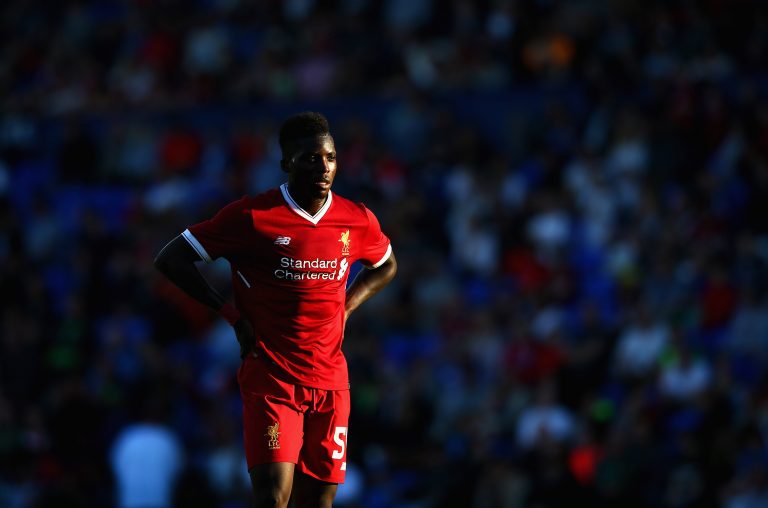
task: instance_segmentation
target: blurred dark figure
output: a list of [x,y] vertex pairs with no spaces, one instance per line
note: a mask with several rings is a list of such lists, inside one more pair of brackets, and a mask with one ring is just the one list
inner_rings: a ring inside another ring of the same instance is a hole
[[66,183],[94,183],[98,181],[100,174],[101,155],[99,145],[83,121],[74,120],[66,126],[63,141],[60,146],[58,154],[59,173],[62,181]]

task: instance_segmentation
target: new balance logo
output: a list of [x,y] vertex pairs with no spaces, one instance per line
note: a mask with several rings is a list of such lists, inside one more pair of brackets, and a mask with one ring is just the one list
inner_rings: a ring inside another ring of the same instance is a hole
[[274,242],[274,244],[279,245],[287,245],[290,243],[291,239],[290,237],[284,236],[278,236]]

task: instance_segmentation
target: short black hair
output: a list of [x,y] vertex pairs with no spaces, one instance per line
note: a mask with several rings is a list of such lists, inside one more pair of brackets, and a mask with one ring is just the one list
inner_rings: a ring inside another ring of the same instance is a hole
[[321,113],[315,112],[305,111],[292,116],[283,122],[279,132],[279,141],[281,149],[284,154],[288,153],[292,143],[299,139],[312,136],[329,135],[330,131],[328,120]]

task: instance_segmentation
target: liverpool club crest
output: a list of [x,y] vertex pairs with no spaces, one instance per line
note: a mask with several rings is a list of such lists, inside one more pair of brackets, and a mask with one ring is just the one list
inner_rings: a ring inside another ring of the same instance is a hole
[[279,427],[279,423],[275,421],[274,425],[267,426],[267,432],[265,435],[268,439],[268,448],[271,450],[275,450],[280,448],[279,439],[279,433],[278,429]]
[[342,252],[341,250],[342,255],[347,256],[350,254],[350,231],[348,230],[341,233],[341,236],[339,240],[342,244]]

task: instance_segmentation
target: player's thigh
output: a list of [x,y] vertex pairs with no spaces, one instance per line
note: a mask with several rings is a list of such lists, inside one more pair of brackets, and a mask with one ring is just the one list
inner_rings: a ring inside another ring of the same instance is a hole
[[299,471],[309,476],[326,483],[343,483],[346,470],[347,444],[347,435],[350,409],[349,390],[328,391],[322,402],[318,407],[316,411],[306,412],[304,422],[304,440],[297,466]]
[[337,483],[330,483],[322,481],[295,470],[293,485],[293,498],[295,502],[295,508],[331,508],[335,497],[338,485]]
[[249,470],[252,485],[255,504],[255,508],[273,508],[277,507],[286,508],[291,497],[295,465],[288,462],[279,462],[277,463],[258,464]]
[[281,380],[270,373],[268,367],[256,359],[249,359],[241,366],[238,376],[243,406],[243,429],[245,452],[249,470],[260,464],[286,462],[295,464],[298,460],[303,438],[303,415],[295,399],[295,386]]

